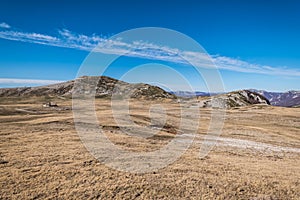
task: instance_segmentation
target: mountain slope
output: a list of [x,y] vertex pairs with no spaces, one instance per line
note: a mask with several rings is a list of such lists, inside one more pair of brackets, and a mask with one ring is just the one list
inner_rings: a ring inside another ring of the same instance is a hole
[[253,92],[249,90],[239,90],[241,91],[236,91],[228,93],[222,94],[207,98],[208,97],[199,97],[199,106],[202,107],[206,107],[225,108],[230,108],[235,107],[246,106],[256,104],[270,105],[270,103],[268,99],[261,95],[255,92]]
[[270,101],[271,105],[277,106],[292,107],[300,106],[300,91],[296,91],[280,92],[267,92],[269,91],[251,89],[251,91],[257,92],[258,93],[264,96]]
[[177,97],[172,94],[165,91],[159,87],[141,83],[136,84],[132,84],[117,80],[109,77],[103,76],[98,77],[94,76],[83,76],[76,79],[76,85],[74,80],[69,81],[61,83],[44,86],[34,87],[12,88],[4,88],[0,89],[0,97],[36,96],[70,96],[73,94],[82,94],[86,95],[91,94],[95,95],[97,97],[108,97],[113,96],[137,98],[153,99],[160,98],[169,98],[173,99]]
[[193,99],[196,95],[198,99],[197,101],[200,107],[218,107],[227,108],[257,104],[260,104],[291,107],[295,106],[300,106],[300,92],[295,91],[291,91],[284,93],[277,93],[260,90],[243,90],[221,94],[212,94],[201,92],[192,93],[190,92],[175,92],[169,93],[158,87],[143,83],[133,84],[117,80],[109,77],[103,76],[98,77],[94,76],[84,76],[73,80],[61,83],[44,86],[34,87],[10,88],[0,88],[0,97],[15,97],[22,96],[20,97],[43,96],[65,96],[70,97],[73,95],[93,95],[96,97],[102,97],[127,98],[150,99],[174,99],[182,97],[189,97]]

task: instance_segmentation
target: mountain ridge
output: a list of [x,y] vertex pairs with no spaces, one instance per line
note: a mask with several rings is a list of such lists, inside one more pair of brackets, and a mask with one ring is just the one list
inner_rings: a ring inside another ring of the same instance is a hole
[[147,84],[141,83],[137,83],[133,84],[118,80],[110,77],[104,76],[83,76],[73,80],[44,86],[30,87],[8,88],[0,88],[0,97],[37,96],[71,96],[74,94],[85,94],[85,95],[94,93],[95,97],[123,96],[124,97],[130,95],[131,98],[146,98],[150,99],[159,98],[168,98],[173,99],[177,97],[170,93],[169,93],[158,87]]
[[300,91],[292,90],[285,92],[269,92],[265,90],[263,90],[249,89],[249,90],[260,94],[266,97],[270,101],[271,105],[275,106],[292,107],[300,106]]
[[300,91],[289,91],[284,93],[276,92],[270,92],[263,90],[250,89],[246,90],[241,90],[225,93],[212,93],[196,91],[197,92],[181,91],[175,91],[168,92],[157,86],[150,85],[145,83],[129,83],[105,76],[83,76],[73,80],[44,86],[30,87],[8,88],[0,88],[0,97],[11,97],[44,96],[59,96],[70,97],[75,94],[86,95],[93,95],[96,97],[110,97],[152,99],[184,99],[206,97],[206,98],[198,100],[202,107],[213,107],[217,105],[224,107],[229,107],[242,106],[254,104],[263,104],[288,107],[300,106]]
[[239,91],[235,91],[227,93],[220,94],[210,97],[198,97],[198,106],[201,107],[225,108],[229,108],[245,106],[252,105],[260,104],[261,105],[270,105],[270,104],[269,100],[262,95],[258,94],[258,93],[247,90],[237,90]]
[[[243,89],[246,90],[251,91],[259,94],[262,95],[268,99],[271,105],[275,106],[290,107],[299,107],[300,105],[300,91],[295,90],[291,90],[286,92],[270,92],[265,90],[249,89]],[[197,91],[196,92],[184,91],[174,91],[170,93],[183,98],[198,97],[203,97],[216,96],[218,95],[230,93],[231,92],[217,93],[213,93]]]

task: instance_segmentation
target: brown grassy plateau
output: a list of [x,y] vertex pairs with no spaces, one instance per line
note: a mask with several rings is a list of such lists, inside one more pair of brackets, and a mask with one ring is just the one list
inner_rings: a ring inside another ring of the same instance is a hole
[[[71,108],[73,102],[69,99],[53,99],[60,106],[56,108],[43,108],[42,104],[52,99],[41,97],[33,98],[0,98],[0,199],[300,199],[300,108],[287,108],[268,106],[248,106],[228,110],[221,138],[217,146],[203,159],[198,158],[201,142],[209,124],[211,109],[200,108],[200,125],[196,139],[190,149],[186,151],[182,157],[174,163],[153,173],[137,174],[114,170],[99,162],[84,147],[74,127],[73,114]],[[166,108],[168,115],[167,124],[159,134],[147,139],[131,137],[121,133],[111,114],[110,107],[110,101],[106,99],[96,99],[96,108],[99,121],[108,137],[118,146],[133,151],[151,151],[165,145],[176,133],[180,116],[179,104],[167,100],[162,102],[131,100],[131,117],[138,125],[150,126],[149,109],[151,105],[160,104]]]

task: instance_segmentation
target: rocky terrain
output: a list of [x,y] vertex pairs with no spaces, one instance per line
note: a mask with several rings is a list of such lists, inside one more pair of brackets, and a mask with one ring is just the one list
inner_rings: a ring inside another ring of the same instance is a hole
[[228,108],[258,104],[263,104],[268,105],[271,103],[264,96],[256,92],[248,90],[244,90],[221,94],[213,94],[198,92],[194,94],[190,92],[181,92],[169,93],[158,87],[147,84],[141,83],[134,84],[121,81],[108,77],[103,76],[99,77],[84,76],[73,80],[61,83],[51,85],[35,87],[11,88],[4,88],[0,89],[0,97],[36,97],[41,96],[56,97],[54,96],[63,97],[73,97],[85,95],[93,95],[97,98],[103,97],[124,98],[149,99],[178,99],[178,101],[192,101],[200,107],[205,107]]
[[[248,91],[254,92],[259,94],[265,97],[269,101],[271,105],[275,106],[292,107],[299,107],[300,105],[300,91],[277,92],[270,92],[263,90],[249,89]],[[181,91],[177,91],[173,92],[170,93],[175,94],[175,95],[182,98],[201,97],[205,97],[212,96],[221,95],[221,93],[212,93],[196,91],[197,92]]]
[[0,97],[22,97],[31,96],[29,97],[38,96],[55,96],[70,97],[73,95],[95,95],[95,97],[110,97],[113,95],[114,97],[133,98],[142,98],[151,99],[168,98],[172,99],[176,98],[174,94],[169,93],[158,87],[147,84],[140,83],[136,84],[132,84],[117,80],[109,77],[103,76],[99,77],[93,76],[84,76],[73,80],[61,83],[44,86],[34,87],[10,88],[4,88],[0,89]]
[[251,91],[256,92],[264,96],[270,101],[271,105],[277,106],[292,107],[299,107],[300,105],[300,91],[296,91],[280,92],[270,92],[263,90],[259,90],[251,89]]
[[270,103],[268,99],[258,93],[247,90],[239,90],[241,91],[236,91],[228,93],[218,95],[211,97],[199,97],[198,99],[198,103],[199,107],[205,107],[224,108],[231,108],[236,107],[247,106],[257,104],[266,105],[270,105]]

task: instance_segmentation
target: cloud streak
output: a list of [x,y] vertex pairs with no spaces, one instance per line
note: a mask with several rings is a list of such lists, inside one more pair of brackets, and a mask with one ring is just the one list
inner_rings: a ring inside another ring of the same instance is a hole
[[0,28],[9,29],[10,27],[11,26],[6,23],[2,22],[1,24],[0,22]]
[[273,66],[255,64],[247,62],[237,59],[221,56],[212,55],[212,59],[216,66],[217,66],[222,69],[240,72],[249,73],[263,74],[272,75],[293,76],[300,76],[300,70],[296,69],[290,69],[286,67],[271,67]]
[[64,81],[56,80],[45,80],[29,79],[18,79],[4,78],[0,78],[0,84],[8,84],[6,85],[13,84],[18,84],[27,85],[25,84],[32,85],[30,84],[39,85],[43,85],[54,84],[59,83]]
[[[183,58],[187,58],[192,61],[192,64],[201,67],[214,67],[208,56],[203,53],[199,52],[186,51],[158,45],[141,41],[136,41],[129,43],[122,41],[122,39],[110,39],[105,37],[101,37],[95,34],[90,36],[74,33],[66,29],[59,30],[57,36],[52,36],[39,33],[31,33],[12,30],[10,26],[5,23],[1,23],[0,27],[5,29],[0,31],[0,38],[4,39],[37,44],[88,51],[94,51],[107,54],[124,55],[131,57],[135,57],[148,59],[159,60],[182,64],[190,64]],[[211,55],[211,58],[214,64],[220,69],[248,73],[252,73],[273,75],[296,76],[300,76],[300,70],[281,67],[275,67],[250,63],[238,59],[216,55]]]

